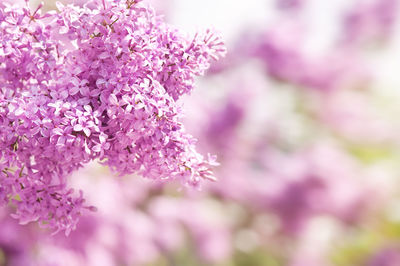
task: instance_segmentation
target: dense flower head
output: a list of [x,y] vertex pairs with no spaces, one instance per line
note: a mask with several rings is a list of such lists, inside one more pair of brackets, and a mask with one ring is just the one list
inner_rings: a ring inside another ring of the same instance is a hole
[[69,231],[74,228],[82,211],[92,207],[86,206],[82,193],[76,193],[67,186],[67,175],[92,160],[97,159],[120,174],[137,173],[149,178],[160,180],[178,180],[190,185],[198,185],[202,179],[214,179],[210,167],[214,161],[212,157],[206,159],[195,151],[195,140],[185,130],[179,119],[181,110],[177,101],[182,95],[190,93],[193,88],[195,76],[202,75],[213,59],[217,59],[226,52],[221,39],[210,31],[189,38],[157,17],[152,9],[138,1],[90,0],[82,7],[58,4],[59,12],[49,12],[42,15],[39,8],[34,11],[5,4],[0,9],[0,195],[3,205],[11,201],[16,207],[15,217],[21,222],[40,221],[42,225],[58,230]]

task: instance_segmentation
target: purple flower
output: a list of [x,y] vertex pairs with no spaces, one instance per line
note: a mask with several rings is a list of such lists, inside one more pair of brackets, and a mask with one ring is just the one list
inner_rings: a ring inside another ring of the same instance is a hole
[[177,179],[183,183],[197,186],[202,179],[213,179],[210,162],[195,151],[194,138],[186,133],[178,119],[180,115],[177,102],[182,95],[190,93],[194,86],[194,76],[202,75],[209,66],[211,61],[225,54],[225,49],[220,37],[209,31],[189,39],[183,34],[165,23],[149,8],[138,1],[92,0],[81,8],[73,5],[57,5],[59,12],[50,12],[42,15],[39,7],[32,13],[27,4],[23,7],[0,5],[0,83],[2,90],[0,101],[0,161],[4,168],[1,185],[11,177],[19,180],[3,188],[4,198],[12,198],[17,210],[14,216],[24,222],[38,221],[44,226],[68,232],[74,228],[83,209],[88,209],[81,193],[76,193],[69,189],[67,179],[71,173],[92,160],[100,157],[103,163],[121,174],[137,173],[156,180]]

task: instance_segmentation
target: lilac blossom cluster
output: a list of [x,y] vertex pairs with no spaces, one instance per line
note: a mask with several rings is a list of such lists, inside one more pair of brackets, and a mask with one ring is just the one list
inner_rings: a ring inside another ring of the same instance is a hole
[[67,176],[90,161],[97,159],[121,175],[136,173],[148,178],[159,180],[177,180],[189,185],[197,186],[202,179],[214,180],[211,167],[214,163],[214,157],[203,158],[195,149],[195,140],[187,133],[179,120],[181,111],[178,101],[182,95],[190,93],[194,86],[194,78],[204,73],[212,60],[224,55],[225,49],[222,40],[209,30],[190,38],[164,22],[153,10],[138,1],[90,0],[83,7],[58,4],[59,12],[41,13],[41,5],[33,13],[26,4],[24,8],[3,4],[0,8],[0,193],[2,204],[12,203],[17,211],[12,215],[23,223],[39,221],[41,225],[58,231],[65,230],[67,234],[74,228],[83,210],[94,208],[86,205],[81,191],[77,193],[67,185]]

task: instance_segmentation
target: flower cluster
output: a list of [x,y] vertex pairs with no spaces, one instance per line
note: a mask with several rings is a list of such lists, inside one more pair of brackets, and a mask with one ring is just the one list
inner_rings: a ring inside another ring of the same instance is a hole
[[75,227],[82,210],[92,208],[85,205],[81,191],[78,195],[67,186],[67,178],[70,173],[92,160],[97,159],[120,174],[137,173],[152,179],[163,180],[177,180],[190,185],[198,185],[202,179],[214,179],[210,168],[214,161],[212,157],[206,159],[195,151],[195,140],[185,130],[179,119],[181,110],[177,100],[183,95],[192,92],[195,77],[204,73],[212,59],[217,59],[226,52],[221,39],[209,31],[189,38],[157,17],[152,9],[138,1],[90,0],[82,7],[58,4],[59,12],[49,12],[42,15],[39,8],[32,12],[28,7],[20,8],[5,4],[0,10],[0,195],[3,205],[11,201],[16,207],[15,217],[21,222],[40,221],[42,225],[68,233]]

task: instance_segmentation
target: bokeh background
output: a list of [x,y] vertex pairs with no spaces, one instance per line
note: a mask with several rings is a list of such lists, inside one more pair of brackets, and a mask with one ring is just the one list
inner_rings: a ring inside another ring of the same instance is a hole
[[[53,236],[32,224],[21,226],[2,208],[0,215],[0,265],[85,265],[206,266],[400,266],[400,0],[143,0],[150,3],[172,24],[194,35],[196,30],[212,27],[221,32],[227,42],[228,52],[226,58],[214,64],[208,73],[198,80],[198,86],[193,94],[182,101],[187,130],[198,139],[198,145],[203,154],[216,154],[220,165],[215,170],[218,182],[205,184],[200,191],[182,187],[178,184],[157,184],[139,177],[115,177],[105,168],[93,163],[70,178],[73,183],[84,190],[90,204],[99,207],[97,212],[83,216],[77,228],[69,237],[59,234]],[[56,8],[53,1],[45,1],[45,10]],[[38,5],[31,1],[32,8]]]

